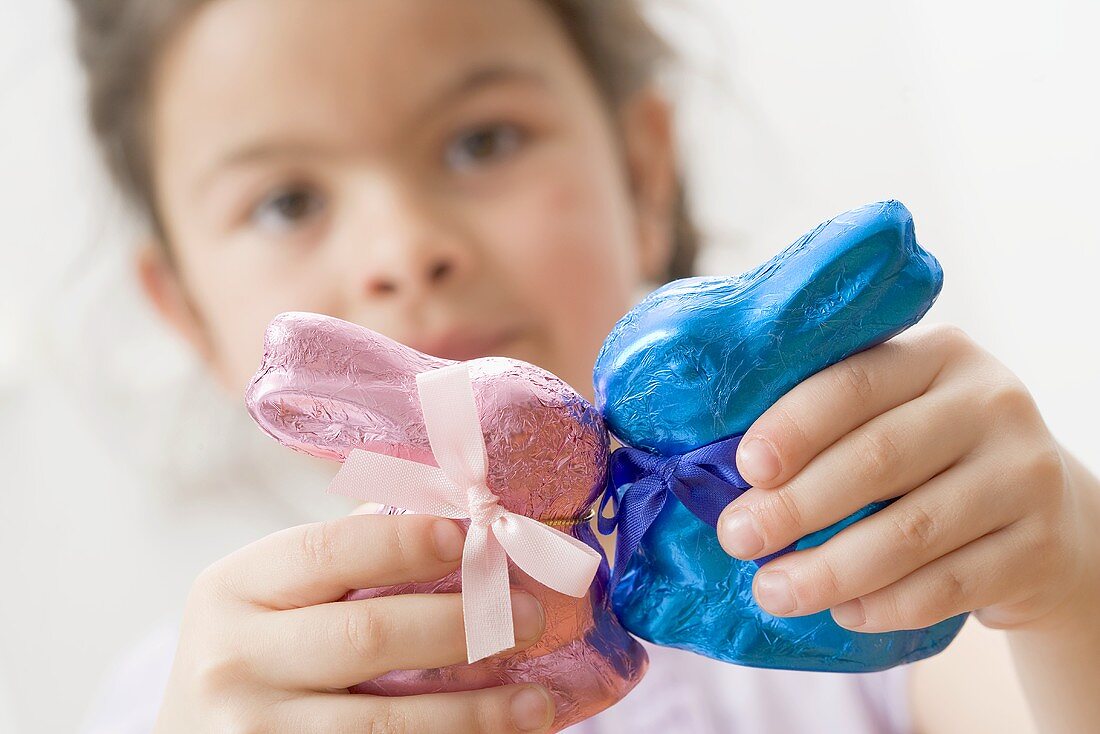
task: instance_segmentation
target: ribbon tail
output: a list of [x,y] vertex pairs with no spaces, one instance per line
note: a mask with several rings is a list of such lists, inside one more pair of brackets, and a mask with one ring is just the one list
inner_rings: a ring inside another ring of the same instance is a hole
[[616,553],[611,584],[611,588],[615,587],[621,579],[622,575],[645,535],[663,508],[667,499],[667,490],[659,479],[651,476],[632,483],[621,499],[617,523]]
[[368,502],[374,502],[398,507],[412,512],[462,520],[470,515],[454,503],[455,486],[441,469],[416,462],[356,449],[350,453],[329,487],[329,492]]
[[472,525],[467,534],[462,563],[462,599],[468,660],[471,664],[515,646],[507,557],[504,550],[488,527]]
[[577,598],[585,596],[602,561],[602,555],[578,539],[530,518],[509,512],[492,525],[494,535],[510,559],[522,570],[538,582],[557,592]]
[[433,453],[440,468],[461,489],[486,484],[487,455],[468,364],[460,363],[454,365],[418,374],[416,378],[425,425]]
[[[752,487],[742,476],[736,467],[735,458],[742,436],[739,435],[691,452],[684,456],[670,483],[672,490],[681,503],[699,519],[712,527],[716,527],[719,517],[726,507]],[[753,560],[758,567],[795,549],[795,543],[767,556]]]

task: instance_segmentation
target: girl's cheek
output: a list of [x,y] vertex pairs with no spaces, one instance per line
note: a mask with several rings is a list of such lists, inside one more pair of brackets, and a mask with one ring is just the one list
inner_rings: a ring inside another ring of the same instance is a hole
[[[590,281],[611,279],[613,283],[628,275],[631,265],[630,259],[621,257],[630,248],[622,222],[622,213],[617,203],[616,188],[601,166],[578,155],[573,157],[560,157],[529,173],[527,187],[516,187],[498,209],[502,216],[496,224],[499,230],[509,232],[502,242],[524,243],[523,248],[504,244],[512,257],[522,250],[524,266],[535,283],[545,283],[543,290],[556,294],[558,300],[576,286]],[[555,283],[548,282],[545,273],[552,273],[559,277]]]
[[554,169],[532,179],[533,183],[525,192],[515,192],[506,206],[497,207],[500,216],[495,225],[497,258],[513,287],[509,288],[538,321],[541,330],[549,336],[551,353],[543,365],[587,394],[591,391],[591,369],[601,344],[615,322],[629,309],[640,279],[628,208],[622,205],[619,191],[602,170],[578,163],[573,171]]
[[316,285],[317,277],[301,262],[288,262],[286,257],[271,251],[255,238],[239,235],[219,239],[195,230],[180,233],[176,240],[177,266],[189,299],[210,341],[212,368],[220,383],[234,395],[245,388],[262,355],[264,330],[272,317],[284,310],[326,310],[325,289]]
[[554,233],[541,247],[543,266],[557,275],[558,300],[567,295],[579,309],[587,310],[592,317],[597,317],[604,309],[627,307],[631,291],[637,278],[637,263],[627,216],[617,202],[614,188],[574,179],[547,188],[543,205],[548,223],[546,231]]

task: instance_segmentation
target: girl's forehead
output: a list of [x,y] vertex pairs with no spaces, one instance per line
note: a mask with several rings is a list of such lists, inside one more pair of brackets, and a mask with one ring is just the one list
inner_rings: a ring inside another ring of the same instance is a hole
[[538,0],[240,0],[216,0],[205,5],[177,35],[163,57],[153,95],[155,139],[185,158],[210,153],[219,148],[240,148],[271,136],[346,138],[382,140],[403,134],[441,108],[465,95],[500,82],[548,87],[574,86],[586,76],[580,60],[551,11]]
[[561,27],[545,4],[536,0],[478,0],[474,2],[447,0],[216,0],[205,5],[176,38],[166,54],[163,69],[169,76],[216,91],[220,87],[241,94],[241,82],[263,80],[256,92],[269,96],[292,87],[299,93],[336,88],[353,97],[369,95],[374,105],[398,104],[439,88],[468,69],[508,63],[553,69],[556,64],[577,62]]

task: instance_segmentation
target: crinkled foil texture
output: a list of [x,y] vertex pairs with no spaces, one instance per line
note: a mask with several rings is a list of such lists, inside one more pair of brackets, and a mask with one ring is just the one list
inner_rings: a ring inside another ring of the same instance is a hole
[[[772,404],[807,377],[855,353],[885,341],[919,321],[936,300],[944,280],[939,263],[916,243],[911,215],[901,203],[892,200],[851,211],[819,226],[765,265],[738,277],[684,279],[657,290],[621,320],[605,343],[595,369],[597,402],[613,434],[629,445],[665,455],[678,454],[746,431]],[[658,644],[688,649],[718,659],[759,667],[863,673],[917,660],[942,650],[960,629],[964,616],[925,629],[884,634],[859,634],[839,628],[827,613],[781,620],[766,613],[756,603],[750,590],[757,565],[730,558],[720,547],[715,533],[671,496],[613,593],[614,608],[630,632]],[[798,549],[821,544],[852,522],[885,506],[875,503],[834,526],[799,541]]]
[[[311,314],[293,313],[279,316],[267,330],[264,361],[245,396],[250,413],[264,430],[285,445],[314,456],[341,461],[356,447],[434,465],[419,403],[415,374],[451,364],[418,352],[364,328],[335,319]],[[606,477],[609,438],[597,410],[559,379],[531,365],[505,358],[486,358],[468,362],[489,458],[488,484],[507,510],[539,519],[583,518],[601,491]],[[608,570],[605,560],[587,597],[578,600],[549,590],[510,564],[512,584],[538,597],[545,610],[548,630],[536,646],[517,654],[504,654],[470,665],[462,664],[434,670],[396,671],[355,687],[355,691],[393,696],[474,689],[520,682],[540,683],[550,690],[557,704],[555,731],[587,718],[620,700],[641,678],[647,666],[646,653],[612,615],[607,592]],[[440,581],[351,592],[349,599],[408,593],[458,592],[462,587],[458,571]],[[603,553],[586,522],[563,529]]]

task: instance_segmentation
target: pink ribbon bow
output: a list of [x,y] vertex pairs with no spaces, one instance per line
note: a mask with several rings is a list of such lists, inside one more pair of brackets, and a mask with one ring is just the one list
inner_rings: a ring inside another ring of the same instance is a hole
[[485,445],[467,366],[461,363],[417,375],[418,390],[429,441],[438,467],[380,454],[353,449],[328,491],[366,501],[382,503],[422,514],[470,520],[461,564],[463,612],[469,664],[515,646],[509,582],[508,559],[537,581],[555,591],[578,598],[585,595],[601,562],[601,555],[581,541],[533,519],[506,511],[487,485],[487,461]]

